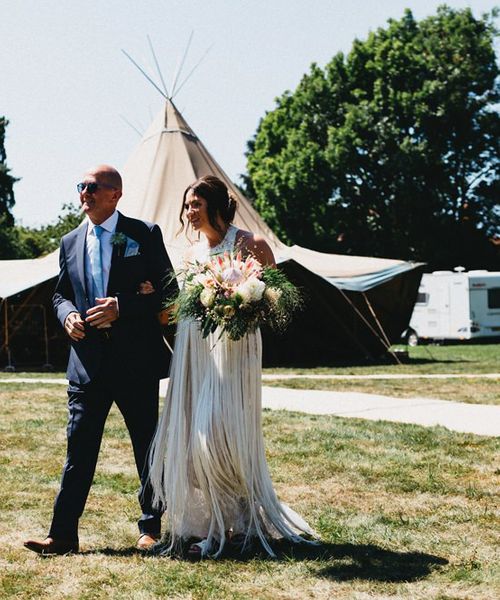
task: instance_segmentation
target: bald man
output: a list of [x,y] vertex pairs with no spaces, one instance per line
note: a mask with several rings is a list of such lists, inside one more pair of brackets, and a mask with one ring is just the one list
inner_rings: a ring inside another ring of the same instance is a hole
[[[164,283],[172,275],[172,266],[164,246],[160,229],[157,225],[126,217],[115,209],[122,194],[122,181],[119,173],[111,166],[101,165],[88,171],[77,186],[81,205],[86,218],[79,227],[63,237],[60,248],[60,273],[53,299],[54,309],[70,340],[71,346],[67,372],[69,382],[68,401],[67,453],[48,537],[44,541],[28,540],[24,546],[42,555],[71,553],[79,550],[78,526],[93,479],[104,427],[112,402],[116,403],[123,416],[131,438],[137,469],[141,483],[139,498],[142,514],[138,522],[140,535],[137,548],[146,549],[159,538],[161,512],[152,506],[152,493],[148,483],[147,452],[156,427],[158,412],[159,379],[168,375],[170,354],[164,343],[157,315],[161,307]],[[140,284],[149,281],[156,292],[140,295]],[[164,293],[173,294],[177,289],[174,281]]]

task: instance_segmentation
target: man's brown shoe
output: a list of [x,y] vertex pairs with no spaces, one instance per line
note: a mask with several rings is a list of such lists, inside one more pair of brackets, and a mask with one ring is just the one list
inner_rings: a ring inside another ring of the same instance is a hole
[[24,546],[28,549],[44,556],[63,555],[74,553],[78,553],[79,547],[78,541],[57,540],[50,537],[47,537],[44,541],[29,540],[24,542]]
[[150,549],[160,538],[160,534],[142,533],[139,538],[136,546],[138,550],[146,551]]

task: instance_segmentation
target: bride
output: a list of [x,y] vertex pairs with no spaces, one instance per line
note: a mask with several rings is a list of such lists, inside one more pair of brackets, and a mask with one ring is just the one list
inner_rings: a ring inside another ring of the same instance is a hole
[[[173,553],[187,540],[197,540],[189,546],[188,555],[197,558],[220,555],[225,545],[243,550],[257,539],[272,557],[271,539],[285,538],[293,542],[304,542],[303,534],[314,534],[304,520],[277,499],[266,462],[261,422],[261,332],[250,333],[235,342],[218,331],[203,339],[198,322],[185,320],[179,323],[165,404],[152,445],[150,457],[150,475],[156,504],[166,506],[167,530],[163,542],[164,554]],[[215,176],[205,176],[190,185],[184,194],[180,218],[184,230],[184,215],[193,230],[201,235],[201,240],[192,246],[186,257],[187,262],[208,260],[210,256],[227,251],[241,250],[244,255],[252,254],[263,265],[275,265],[273,254],[265,240],[255,234],[240,230],[232,224],[237,203],[230,195],[225,184]]]

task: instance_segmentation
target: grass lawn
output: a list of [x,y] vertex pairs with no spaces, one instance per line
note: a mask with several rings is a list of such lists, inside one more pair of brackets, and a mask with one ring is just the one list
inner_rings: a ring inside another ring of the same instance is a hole
[[[478,374],[483,373],[500,373],[500,343],[496,344],[460,344],[436,346],[428,345],[409,348],[409,360],[401,365],[395,364],[393,360],[389,357],[387,361],[379,364],[369,365],[339,365],[331,367],[303,368],[266,368],[263,372],[268,374],[277,373],[352,375],[393,373],[394,374],[432,374],[451,373],[455,374],[466,373]],[[64,378],[64,372],[23,372],[5,373],[0,371],[0,379],[44,377],[53,378]]]
[[264,369],[264,373],[331,374],[340,375],[399,373],[404,374],[425,374],[496,373],[500,372],[500,344],[457,344],[453,345],[434,346],[428,345],[409,348],[409,361],[400,365],[390,362],[373,365],[352,365],[329,367],[319,367],[311,369],[288,368]]
[[500,344],[470,345],[431,346],[422,346],[409,349],[409,361],[401,365],[393,364],[386,364],[363,366],[321,367],[310,369],[264,369],[265,374],[295,374],[299,377],[290,380],[278,379],[265,381],[265,385],[303,389],[313,389],[370,393],[401,397],[428,397],[461,402],[488,404],[500,404],[500,379],[468,379],[452,378],[446,379],[337,380],[300,378],[300,375],[335,375],[434,374],[467,374],[500,373]]
[[264,385],[297,389],[339,391],[369,393],[400,397],[424,397],[470,403],[500,405],[500,379],[444,379],[434,380],[430,379],[384,380],[347,380],[309,379],[297,377],[293,379],[264,380]]
[[17,371],[15,372],[0,372],[0,379],[5,380],[16,379],[20,378],[27,379],[36,379],[40,378],[51,379],[65,379],[65,372],[33,372]]
[[81,554],[74,556],[43,559],[21,547],[25,538],[44,535],[50,519],[53,500],[58,487],[65,446],[65,392],[63,387],[5,384],[0,387],[0,508],[2,552],[0,556],[0,598],[32,599],[49,598],[116,599],[192,598],[197,599],[325,599],[490,600],[500,594],[495,544],[498,527],[498,489],[500,444],[497,439],[454,433],[438,428],[264,411],[264,425],[269,463],[279,496],[308,519],[323,540],[319,547],[281,548],[278,561],[256,556],[247,560],[227,559],[198,563],[144,556],[134,550],[138,509],[136,499],[137,483],[129,440],[118,412],[112,409],[95,480],[81,525]]
[[[425,374],[467,374],[496,373],[500,372],[500,344],[467,345],[423,346],[409,349],[409,361],[402,365],[390,364],[325,367],[308,369],[292,368],[288,369],[282,368],[264,369],[265,374],[296,374],[298,377],[291,380],[278,379],[265,381],[265,385],[303,389],[314,389],[338,391],[350,391],[379,394],[400,397],[428,397],[461,402],[488,404],[500,404],[500,379],[471,379],[467,378],[398,380],[313,380],[300,377],[307,374],[340,376],[344,375]],[[8,380],[18,378],[52,378],[64,379],[64,373],[23,372],[5,373],[0,372],[0,380]]]

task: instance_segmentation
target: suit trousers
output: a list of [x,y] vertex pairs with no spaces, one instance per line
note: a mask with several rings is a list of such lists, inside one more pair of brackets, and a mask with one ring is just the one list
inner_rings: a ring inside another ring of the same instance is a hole
[[106,349],[102,368],[98,376],[89,383],[84,385],[71,382],[68,388],[67,456],[63,469],[60,490],[55,500],[53,518],[48,536],[58,539],[78,540],[78,523],[83,512],[94,476],[105,423],[112,404],[116,403],[123,417],[131,439],[137,471],[141,482],[139,501],[142,511],[138,524],[141,533],[159,533],[161,528],[160,521],[162,511],[152,506],[152,491],[149,481],[149,472],[147,462],[149,447],[157,425],[158,411],[159,382],[157,378],[141,377],[141,373],[132,373],[116,360],[112,346]]

